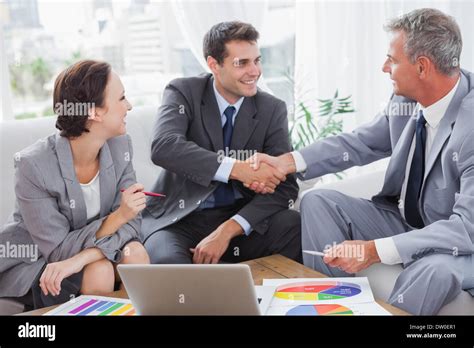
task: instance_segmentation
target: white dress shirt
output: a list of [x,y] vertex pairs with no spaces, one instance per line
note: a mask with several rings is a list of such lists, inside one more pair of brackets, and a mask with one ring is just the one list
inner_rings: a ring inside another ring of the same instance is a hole
[[[427,122],[425,126],[427,135],[425,147],[425,164],[429,156],[429,154],[435,137],[437,133],[439,124],[445,113],[459,85],[460,79],[458,79],[456,85],[442,98],[428,107],[424,107],[418,103],[415,108],[415,116],[421,109]],[[377,252],[382,263],[391,265],[394,264],[402,263],[400,255],[396,247],[392,237],[374,239]],[[411,164],[414,155],[416,140],[414,135],[412,142],[407,161],[407,165],[405,171],[405,176],[401,191],[399,209],[402,217],[405,218],[404,211],[404,206],[403,202],[405,201],[407,186]],[[303,157],[297,150],[291,153],[295,162],[297,172],[305,172],[307,165]]]
[[[239,98],[235,103],[231,105],[218,91],[214,80],[213,87],[217,103],[221,117],[222,128],[228,120],[224,113],[228,106],[233,106],[236,109],[232,119],[232,124],[234,125],[241,106],[244,100],[244,97]],[[222,162],[214,175],[213,180],[228,183],[231,171],[237,159],[225,156]],[[252,231],[251,225],[245,218],[238,214],[235,214],[231,219],[237,222],[242,228],[246,236],[249,235]],[[207,199],[200,204],[199,209],[213,208],[215,205],[215,198],[213,193]],[[243,197],[240,192],[234,189],[234,195],[237,200]]]

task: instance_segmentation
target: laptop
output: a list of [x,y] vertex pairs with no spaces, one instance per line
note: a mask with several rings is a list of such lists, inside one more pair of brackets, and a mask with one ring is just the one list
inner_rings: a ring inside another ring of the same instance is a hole
[[167,265],[155,264],[151,265],[129,264],[120,264],[117,268],[128,295],[137,313],[141,315],[261,315],[249,265],[233,264],[185,265],[179,264]]

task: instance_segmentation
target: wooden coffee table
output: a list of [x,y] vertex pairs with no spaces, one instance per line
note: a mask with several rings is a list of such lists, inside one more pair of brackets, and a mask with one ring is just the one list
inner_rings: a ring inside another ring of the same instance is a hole
[[[244,262],[243,263],[250,266],[255,285],[262,285],[263,279],[301,278],[326,278],[327,276],[285,257],[280,255],[274,255]],[[375,301],[393,315],[409,315],[408,313],[381,300],[377,300]],[[55,308],[57,306],[53,306],[19,314],[22,315],[41,315]],[[129,298],[125,290],[119,290],[107,295],[107,296],[119,298]]]

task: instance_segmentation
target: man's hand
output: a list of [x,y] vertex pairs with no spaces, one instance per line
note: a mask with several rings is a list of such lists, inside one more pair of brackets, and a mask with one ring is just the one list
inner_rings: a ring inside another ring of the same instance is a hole
[[286,180],[286,175],[279,170],[271,166],[266,163],[261,163],[258,170],[252,168],[250,162],[242,162],[236,161],[234,165],[230,174],[230,179],[238,180],[242,182],[244,186],[249,187],[252,183],[257,182],[262,185],[266,190],[258,193],[273,193],[275,189],[281,182]]
[[[290,152],[277,157],[262,153],[257,153],[251,157],[248,161],[251,165],[254,170],[259,170],[263,164],[267,164],[278,170],[280,173],[284,173],[285,176],[292,173],[296,173],[296,165],[293,157]],[[268,189],[263,182],[255,181],[249,185],[244,183],[244,186],[258,193],[263,193],[261,194],[269,193]]]
[[323,252],[327,255],[322,259],[326,264],[332,267],[336,267],[347,273],[356,273],[365,269],[375,263],[379,263],[380,259],[376,250],[375,241],[366,241],[356,240],[354,241],[345,241]]
[[198,264],[214,264],[218,263],[220,259],[227,249],[232,238],[243,233],[244,232],[241,226],[233,219],[229,219],[218,227],[218,228],[200,242],[195,248],[191,248],[190,250],[193,254],[193,263]]

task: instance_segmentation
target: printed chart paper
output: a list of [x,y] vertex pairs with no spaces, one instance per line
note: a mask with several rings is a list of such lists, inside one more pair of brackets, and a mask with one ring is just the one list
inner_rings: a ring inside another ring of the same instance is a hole
[[277,306],[311,304],[315,304],[324,303],[329,304],[360,303],[375,302],[367,277],[352,278],[348,277],[346,278],[304,278],[282,279],[263,279],[263,285],[277,286],[271,306]]
[[351,316],[356,315],[392,315],[375,302],[367,277],[348,277],[346,278],[304,278],[282,279],[264,279],[262,283],[266,286],[275,286],[275,291],[269,307],[265,314],[270,315],[300,316],[341,315]]
[[136,315],[130,300],[126,299],[96,296],[88,296],[82,295],[69,301],[50,311],[43,315],[80,316],[125,316]]
[[350,316],[363,315],[392,315],[374,301],[370,303],[359,303],[340,305],[342,304],[321,304],[307,305],[287,306],[275,307],[271,306],[266,313],[268,315],[303,316],[335,315],[346,315]]
[[259,306],[261,315],[265,315],[266,314],[269,307],[272,301],[275,291],[276,287],[274,286],[255,286],[256,293]]

